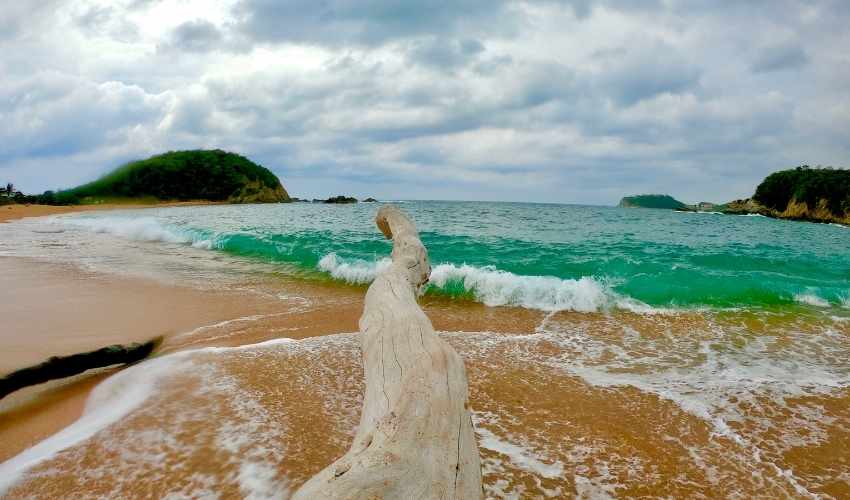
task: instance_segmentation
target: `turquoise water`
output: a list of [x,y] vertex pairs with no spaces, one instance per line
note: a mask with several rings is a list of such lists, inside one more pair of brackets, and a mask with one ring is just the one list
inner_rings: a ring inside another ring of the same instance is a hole
[[[827,310],[850,308],[850,229],[840,226],[776,220],[765,218],[659,210],[543,204],[413,201],[399,203],[414,219],[432,259],[433,275],[427,293],[460,296],[492,305],[515,305],[537,309],[590,311],[616,307],[638,310],[646,308],[708,308],[765,307],[796,303]],[[378,204],[328,205],[296,204],[192,207],[77,215],[65,222],[124,238],[190,246],[273,265],[280,272],[316,279],[333,279],[361,285],[370,282],[390,252],[390,243],[384,240],[373,223]]]
[[[480,445],[505,457],[504,465],[485,467],[485,478],[502,481],[527,473],[530,457],[542,464],[563,465],[563,478],[592,476],[591,462],[609,479],[645,487],[647,477],[657,477],[658,456],[676,469],[676,479],[663,478],[665,486],[704,484],[708,495],[727,484],[731,495],[769,491],[774,496],[815,496],[840,475],[842,464],[828,458],[812,467],[810,458],[840,446],[848,431],[847,400],[850,383],[850,230],[844,227],[750,217],[587,206],[462,202],[403,202],[398,205],[415,219],[434,266],[427,293],[499,306],[518,306],[539,311],[578,311],[598,314],[518,314],[517,309],[447,308],[442,301],[427,301],[429,318],[443,315],[441,336],[456,348],[468,366]],[[223,421],[209,432],[234,431],[254,448],[272,433],[256,431],[267,416],[273,428],[290,433],[286,386],[303,386],[332,402],[357,376],[359,336],[343,334],[294,341],[315,312],[334,310],[339,294],[351,302],[387,263],[391,247],[373,224],[378,205],[289,205],[211,206],[93,212],[0,223],[0,255],[18,256],[90,270],[95,281],[118,273],[207,289],[225,289],[233,300],[255,293],[272,299],[274,313],[231,318],[170,336],[188,346],[250,343],[259,335],[284,337],[269,343],[187,351],[140,364],[104,381],[95,409],[72,432],[93,432],[92,447],[60,452],[60,466],[37,470],[32,484],[68,477],[107,481],[109,488],[140,484],[113,471],[135,470],[185,489],[182,471],[161,464],[190,464],[207,451],[199,442],[220,442],[219,433],[193,442],[198,411]],[[20,467],[51,456],[69,441],[63,436],[1,465],[0,489],[22,476]],[[322,295],[320,287],[300,287],[289,278],[351,283],[355,293]],[[110,449],[107,462],[81,462],[73,450]],[[333,418],[356,420],[357,399],[344,399]],[[128,422],[154,422],[156,428],[134,431]],[[658,420],[649,427],[628,425],[634,418]],[[659,446],[644,452],[630,443],[650,443],[656,438]],[[129,466],[121,461],[127,449],[138,449]],[[540,384],[553,388],[554,398],[541,397]],[[554,435],[561,429],[578,429],[575,435]],[[134,457],[149,455],[157,459],[148,464]],[[233,452],[237,464],[249,454]]]

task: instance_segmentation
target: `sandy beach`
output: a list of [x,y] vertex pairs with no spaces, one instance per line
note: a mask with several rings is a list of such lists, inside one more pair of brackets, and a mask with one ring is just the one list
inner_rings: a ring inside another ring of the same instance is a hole
[[[4,319],[4,327],[0,333],[0,374],[40,363],[49,357],[89,351],[108,345],[142,342],[161,335],[166,339],[156,354],[209,346],[233,346],[256,343],[283,336],[296,339],[342,332],[355,332],[362,307],[362,291],[343,286],[321,285],[292,281],[274,283],[273,287],[283,287],[310,304],[307,309],[285,304],[259,293],[210,292],[187,287],[169,286],[152,280],[91,273],[78,268],[18,258],[0,257],[0,313]],[[81,415],[86,398],[96,384],[121,368],[92,370],[72,378],[48,383],[18,391],[0,401],[0,463],[73,422]],[[501,330],[530,329],[541,318],[541,313],[529,311],[508,317],[496,313],[481,305],[460,305],[432,299],[423,305],[439,308],[442,313],[434,316],[435,326],[448,330]],[[85,211],[199,205],[193,202],[150,205],[98,205],[68,206],[14,205],[0,208],[1,221]],[[470,308],[479,314],[469,314]]]
[[120,203],[108,203],[84,205],[66,205],[62,206],[25,204],[0,205],[0,223],[28,217],[38,217],[61,214],[122,209],[155,208],[160,207],[183,206],[195,206],[216,204],[215,202],[201,201],[188,201],[184,202],[164,202],[152,204]]
[[[203,288],[19,257],[0,257],[1,372],[27,366],[49,357],[165,335],[165,341],[152,360],[134,366],[103,369],[19,391],[0,401],[0,465],[13,469],[37,457],[6,493],[10,499],[28,495],[53,496],[82,492],[104,496],[158,496],[168,490],[196,496],[205,491],[242,496],[258,491],[291,492],[347,449],[358,419],[363,386],[357,331],[366,287],[271,273],[251,277],[250,286]],[[639,496],[805,496],[804,490],[839,498],[850,493],[846,476],[850,393],[845,389],[809,396],[774,398],[769,392],[750,401],[722,394],[713,379],[735,373],[720,363],[717,372],[707,373],[702,365],[715,366],[725,347],[712,348],[714,331],[745,325],[749,336],[794,332],[799,319],[791,313],[764,320],[741,313],[595,311],[546,311],[517,307],[491,307],[478,302],[428,294],[419,301],[438,332],[464,357],[470,382],[470,400],[482,459],[484,486],[488,497]],[[734,404],[737,418],[722,428],[707,410],[709,402],[723,408]],[[65,207],[21,207],[10,211],[21,217],[66,213]],[[125,393],[141,401],[116,420],[100,421],[97,416],[117,411]],[[835,322],[823,327],[838,345],[850,334],[847,323]],[[806,334],[782,336],[770,350],[805,342]],[[748,356],[735,370],[758,364],[767,351],[741,351]],[[627,355],[639,361],[612,371],[597,368]],[[674,369],[655,379],[651,367],[672,356]],[[720,381],[735,389],[751,379]],[[697,399],[692,392],[708,387]]]

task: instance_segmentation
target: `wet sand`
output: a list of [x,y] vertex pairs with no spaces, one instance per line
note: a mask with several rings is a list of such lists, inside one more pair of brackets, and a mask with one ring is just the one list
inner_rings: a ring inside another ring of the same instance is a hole
[[[73,267],[42,263],[25,259],[0,257],[0,315],[3,319],[3,327],[0,331],[0,374],[40,363],[51,356],[85,352],[109,345],[147,340],[159,335],[169,336],[201,326],[244,316],[271,312],[274,304],[259,297],[242,297],[238,301],[231,296],[185,288],[166,286],[152,281],[99,275],[85,272]],[[80,415],[85,397],[93,385],[86,374],[71,383],[56,382],[16,392],[0,401],[0,461],[19,452],[22,448],[70,423]]]
[[[264,292],[209,291],[167,285],[151,280],[86,272],[72,266],[45,263],[22,258],[0,257],[0,317],[4,317],[4,327],[0,332],[0,374],[43,362],[47,357],[88,351],[108,345],[142,341],[161,335],[165,337],[157,355],[198,347],[247,345],[281,337],[297,339],[343,332],[356,332],[365,288],[282,279],[265,286],[284,291],[295,299],[286,301]],[[90,372],[64,381],[56,381],[18,391],[0,401],[0,463],[73,422],[81,415],[86,398],[91,389],[113,371]],[[426,298],[422,306],[431,316],[437,329],[462,330],[531,331],[542,317],[543,313],[521,310],[510,316],[482,305]]]

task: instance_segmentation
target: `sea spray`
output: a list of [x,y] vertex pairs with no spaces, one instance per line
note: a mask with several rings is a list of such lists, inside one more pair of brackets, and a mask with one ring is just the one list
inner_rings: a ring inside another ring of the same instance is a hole
[[[440,264],[432,268],[428,291],[455,296],[468,296],[489,306],[516,306],[547,311],[573,310],[583,312],[593,312],[617,303],[617,297],[605,285],[589,277],[576,280],[539,276],[522,276],[496,269],[493,265],[483,268],[468,265]],[[386,258],[375,261],[357,259],[349,261],[341,259],[336,253],[330,253],[321,259],[317,267],[337,279],[354,284],[367,284],[372,282],[381,270],[392,262]]]
[[333,278],[344,281],[351,284],[368,284],[372,282],[379,273],[391,265],[391,259],[385,258],[371,262],[359,259],[352,261],[344,261],[338,257],[336,253],[330,253],[321,258],[317,267],[321,270],[330,274]]
[[821,308],[826,308],[830,306],[830,302],[826,300],[813,293],[802,293],[794,295],[794,300],[799,303],[816,307]]
[[177,244],[187,244],[200,249],[215,249],[212,232],[175,227],[162,223],[154,217],[102,217],[80,218],[57,217],[53,219],[69,225],[84,228],[95,233],[108,234],[133,241],[158,242]]
[[483,268],[467,265],[439,264],[432,269],[431,284],[440,289],[452,288],[452,284],[460,285],[464,290],[469,292],[479,301],[489,306],[500,306],[507,305],[547,311],[572,310],[582,312],[595,312],[613,303],[614,296],[608,288],[594,278],[586,277],[577,280],[543,276],[521,276],[489,266]]
[[186,244],[192,242],[192,238],[187,235],[176,232],[165,227],[156,219],[152,217],[127,218],[111,217],[100,217],[98,218],[61,219],[70,224],[86,228],[93,232],[110,234],[124,238],[139,241],[174,243]]

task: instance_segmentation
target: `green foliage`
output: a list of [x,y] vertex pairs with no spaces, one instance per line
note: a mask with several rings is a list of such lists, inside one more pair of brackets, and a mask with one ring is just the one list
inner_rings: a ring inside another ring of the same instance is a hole
[[659,208],[660,209],[678,209],[686,207],[685,204],[668,195],[652,194],[648,194],[646,195],[641,195],[625,197],[621,200],[620,205],[622,207]]
[[279,179],[269,170],[252,162],[243,156],[219,150],[173,151],[146,159],[129,163],[93,182],[61,193],[79,199],[94,197],[121,197],[134,198],[150,196],[163,200],[200,200],[225,201],[251,183],[274,189],[281,187]]
[[757,188],[753,198],[762,205],[780,211],[784,211],[790,201],[805,202],[811,210],[815,208],[821,199],[825,199],[830,212],[840,216],[850,212],[850,170],[828,168],[812,168],[805,165],[792,169],[776,172],[768,176]]

